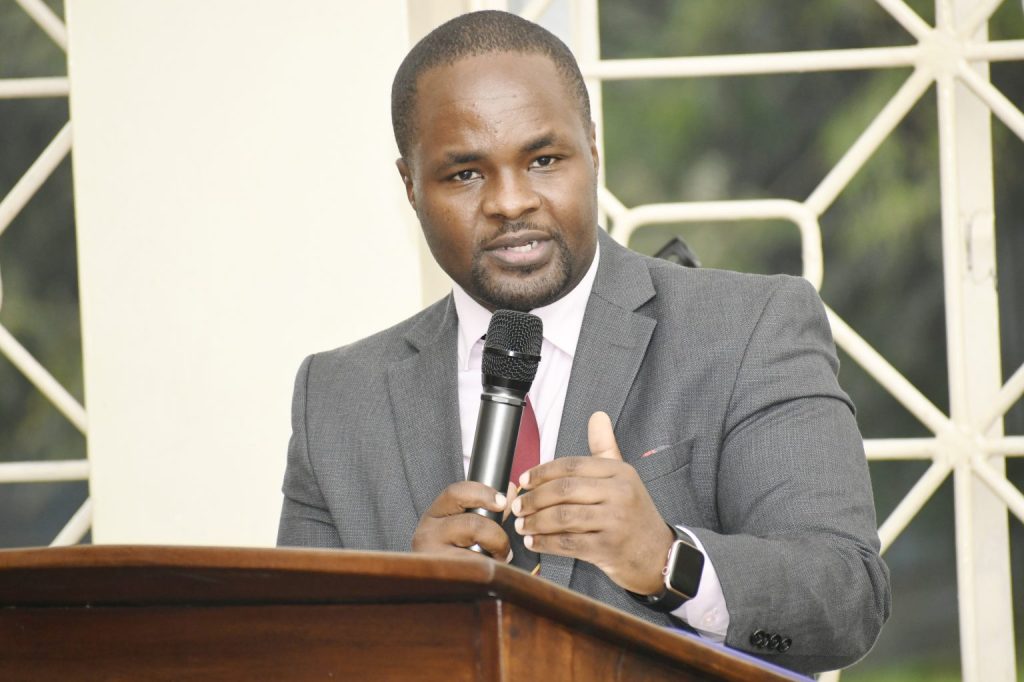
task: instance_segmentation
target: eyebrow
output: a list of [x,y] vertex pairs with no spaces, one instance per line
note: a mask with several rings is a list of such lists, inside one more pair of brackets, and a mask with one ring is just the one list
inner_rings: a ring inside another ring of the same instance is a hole
[[460,153],[456,152],[449,152],[445,155],[442,167],[445,168],[452,166],[475,162],[480,160],[484,156],[478,152],[464,152]]
[[547,133],[533,140],[522,147],[522,151],[527,152],[533,152],[548,147],[553,146],[558,142],[555,134]]
[[[440,170],[445,170],[451,167],[480,161],[486,155],[477,151],[468,151],[466,152],[450,152],[446,153],[443,160],[438,166]],[[554,146],[557,142],[557,138],[554,134],[546,133],[528,142],[521,147],[521,151],[525,153],[534,152],[547,147]]]

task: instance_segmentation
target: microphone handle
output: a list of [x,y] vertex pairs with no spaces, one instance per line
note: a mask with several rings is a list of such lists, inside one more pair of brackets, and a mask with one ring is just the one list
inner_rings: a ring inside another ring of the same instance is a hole
[[[508,487],[524,402],[517,396],[509,395],[510,391],[500,388],[493,392],[485,386],[485,393],[481,395],[481,404],[467,479],[483,483],[504,494]],[[502,513],[479,508],[470,511],[500,523]]]

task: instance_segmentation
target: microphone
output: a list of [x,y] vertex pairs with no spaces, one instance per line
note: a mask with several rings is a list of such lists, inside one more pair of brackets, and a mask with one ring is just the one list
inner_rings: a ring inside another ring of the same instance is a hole
[[[507,310],[498,310],[492,315],[485,340],[482,363],[482,377],[483,391],[467,479],[483,483],[502,493],[507,491],[525,399],[536,374],[540,358],[543,325],[541,319],[529,313]],[[479,508],[470,511],[500,523],[501,513]],[[482,552],[476,545],[470,549]]]

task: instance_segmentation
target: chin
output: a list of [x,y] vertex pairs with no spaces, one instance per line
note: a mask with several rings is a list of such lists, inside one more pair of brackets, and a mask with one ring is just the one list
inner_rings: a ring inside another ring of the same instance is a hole
[[559,299],[571,289],[570,284],[573,280],[572,262],[567,244],[559,233],[552,235],[555,251],[550,260],[531,269],[512,270],[495,268],[478,255],[473,262],[470,275],[472,287],[478,300],[486,301],[493,309],[507,309],[525,312],[547,305]]
[[553,282],[548,276],[539,281],[524,281],[515,279],[498,282],[491,281],[481,282],[484,286],[478,288],[481,298],[486,301],[495,309],[507,309],[525,312],[550,304],[567,293],[568,278],[560,278]]

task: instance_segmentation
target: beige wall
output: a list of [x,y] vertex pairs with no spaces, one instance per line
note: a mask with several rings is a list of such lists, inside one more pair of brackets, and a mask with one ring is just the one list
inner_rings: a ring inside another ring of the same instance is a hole
[[74,160],[92,495],[95,501],[94,539],[103,542],[269,545],[275,538],[294,373],[304,354],[354,340],[409,315],[422,304],[419,238],[395,171],[388,102],[391,77],[407,46],[408,19],[403,1],[355,3],[320,0],[287,3],[276,0],[67,0]]

